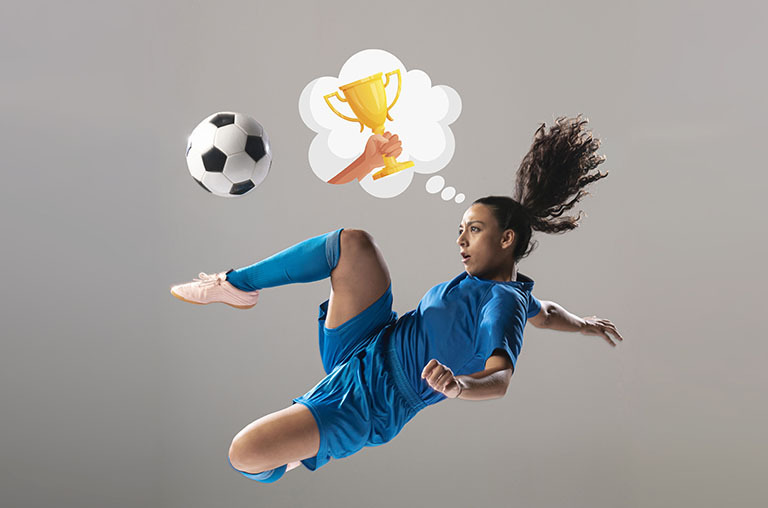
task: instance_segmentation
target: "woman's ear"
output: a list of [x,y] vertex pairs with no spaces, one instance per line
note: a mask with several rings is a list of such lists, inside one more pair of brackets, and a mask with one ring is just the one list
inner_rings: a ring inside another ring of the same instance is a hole
[[502,232],[501,244],[502,248],[506,248],[511,247],[514,243],[516,237],[516,233],[512,229],[508,229]]

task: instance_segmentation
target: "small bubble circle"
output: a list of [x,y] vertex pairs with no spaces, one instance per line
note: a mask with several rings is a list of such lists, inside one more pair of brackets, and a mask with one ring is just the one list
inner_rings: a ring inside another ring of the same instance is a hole
[[438,192],[444,187],[445,181],[443,177],[437,175],[428,179],[426,183],[426,189],[430,194],[434,194]]
[[449,186],[442,190],[441,197],[444,200],[449,200],[453,198],[456,192],[455,188]]
[[465,199],[465,195],[462,193],[460,193],[455,196],[455,202],[458,203],[462,203]]

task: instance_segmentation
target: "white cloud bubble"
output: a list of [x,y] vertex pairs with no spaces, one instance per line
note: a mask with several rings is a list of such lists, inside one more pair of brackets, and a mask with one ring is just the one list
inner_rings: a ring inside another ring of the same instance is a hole
[[438,192],[444,187],[445,181],[442,176],[433,176],[427,180],[426,189],[430,194],[434,194]]
[[[443,85],[433,86],[428,75],[422,70],[407,70],[395,56],[383,50],[369,49],[355,54],[342,66],[338,77],[320,77],[310,82],[303,90],[299,100],[299,110],[304,123],[317,133],[309,147],[309,161],[314,174],[326,182],[345,168],[361,154],[372,131],[367,125],[360,129],[360,123],[347,121],[336,115],[323,98],[334,91],[345,97],[339,87],[377,73],[386,73],[399,69],[402,80],[401,92],[396,103],[389,112],[392,119],[385,122],[385,130],[399,136],[402,143],[402,153],[397,158],[397,162],[414,161],[413,167],[376,180],[372,179],[373,172],[360,181],[360,186],[371,195],[382,198],[393,197],[403,192],[414,179],[414,174],[433,174],[444,168],[452,158],[455,147],[455,140],[449,125],[457,119],[461,111],[461,99],[454,89]],[[386,88],[387,104],[391,104],[397,94],[397,76],[393,74]],[[349,106],[334,97],[329,98],[335,108],[348,117],[355,117]]]

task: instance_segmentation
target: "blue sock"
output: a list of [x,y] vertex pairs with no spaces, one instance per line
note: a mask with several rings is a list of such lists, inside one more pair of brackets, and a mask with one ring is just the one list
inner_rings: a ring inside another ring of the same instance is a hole
[[344,228],[307,239],[250,266],[226,272],[227,281],[237,288],[244,291],[251,291],[293,283],[303,283],[316,281],[329,277],[331,272],[337,265],[340,254],[340,240],[341,232]]
[[231,460],[228,459],[230,466],[238,472],[248,478],[265,483],[271,483],[280,479],[284,474],[287,468],[287,464],[274,469],[272,469],[259,473],[247,473],[236,468],[231,464]]

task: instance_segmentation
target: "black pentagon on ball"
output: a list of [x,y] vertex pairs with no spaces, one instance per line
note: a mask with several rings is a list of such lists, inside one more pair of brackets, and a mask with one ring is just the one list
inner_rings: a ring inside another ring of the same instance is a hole
[[201,187],[207,191],[207,192],[212,193],[203,183],[195,178],[193,178]]
[[240,195],[244,194],[254,188],[255,184],[250,180],[245,180],[247,181],[237,183],[232,186],[230,190],[230,194],[235,195]]
[[265,155],[265,147],[264,142],[261,136],[254,136],[248,135],[245,147],[245,152],[249,154],[253,160],[258,161]]
[[214,146],[202,155],[202,158],[205,170],[209,172],[223,172],[227,157],[228,156]]
[[233,124],[235,119],[234,114],[224,113],[219,113],[214,116],[209,122],[220,128],[226,125]]

